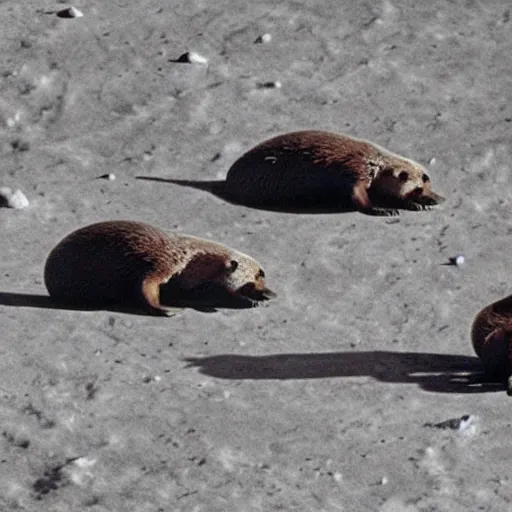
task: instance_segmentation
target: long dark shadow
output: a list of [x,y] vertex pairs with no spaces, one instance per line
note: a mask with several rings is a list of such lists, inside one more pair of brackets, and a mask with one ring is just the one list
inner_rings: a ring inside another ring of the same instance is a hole
[[81,311],[91,311],[98,310],[98,308],[90,308],[78,307],[71,305],[56,304],[48,295],[28,294],[9,292],[0,292],[0,305],[16,307],[27,307],[47,309],[57,309]]
[[305,207],[291,206],[255,205],[234,200],[226,190],[225,184],[225,180],[206,181],[196,180],[188,180],[176,179],[153,177],[137,176],[136,179],[150,181],[163,182],[200,190],[208,192],[225,201],[233,204],[259,210],[283,213],[302,214],[325,214],[354,212],[354,208],[341,207],[335,204],[331,205],[311,206]]
[[201,373],[223,379],[318,379],[368,376],[382,382],[401,383],[414,383],[427,391],[447,393],[475,393],[505,390],[503,383],[486,382],[481,365],[477,357],[458,355],[427,353],[379,351],[365,351],[361,352],[302,353],[277,354],[262,356],[253,356],[226,354],[207,357],[190,357],[185,359],[189,367],[197,367]]
[[[183,293],[177,299],[173,293],[161,288],[161,302],[166,306],[186,309],[187,308],[206,313],[212,313],[222,309],[247,309],[255,306],[251,301],[235,297],[215,287],[203,287],[184,294]],[[0,305],[14,307],[24,307],[48,309],[55,309],[77,311],[97,311],[101,310],[146,316],[151,314],[138,307],[110,305],[106,306],[90,306],[65,304],[52,300],[50,296],[44,295],[7,292],[0,292]]]

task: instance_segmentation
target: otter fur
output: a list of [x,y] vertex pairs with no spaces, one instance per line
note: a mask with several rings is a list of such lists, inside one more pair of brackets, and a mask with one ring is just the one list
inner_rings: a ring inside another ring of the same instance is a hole
[[484,308],[476,315],[471,328],[471,337],[473,348],[483,364],[487,376],[496,381],[508,381],[508,393],[512,395],[512,382],[510,378],[512,371],[512,295],[493,303]]
[[69,304],[82,305],[130,305],[141,306],[154,314],[169,314],[173,311],[160,303],[160,287],[172,281],[178,290],[189,291],[207,283],[218,285],[231,294],[251,301],[255,303],[272,298],[275,294],[265,286],[263,269],[253,258],[218,243],[186,235],[167,233],[160,229],[144,223],[132,221],[106,221],[93,224],[79,229],[66,236],[50,253],[46,261],[44,272],[45,283],[51,297],[56,301]]
[[432,191],[430,178],[423,166],[411,160],[392,153],[374,143],[344,135],[321,131],[308,130],[288,133],[267,140],[248,151],[235,162],[228,171],[224,186],[224,194],[232,201],[240,204],[265,208],[284,208],[355,209],[363,213],[373,215],[392,215],[398,213],[398,209],[413,210],[424,210],[441,203],[444,199]]

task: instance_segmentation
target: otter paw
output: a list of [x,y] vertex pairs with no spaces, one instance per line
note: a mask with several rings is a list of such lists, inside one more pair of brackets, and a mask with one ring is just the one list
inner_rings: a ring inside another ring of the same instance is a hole
[[395,216],[399,215],[399,210],[397,209],[378,207],[373,207],[367,210],[360,210],[362,214],[363,213],[368,215],[377,216]]

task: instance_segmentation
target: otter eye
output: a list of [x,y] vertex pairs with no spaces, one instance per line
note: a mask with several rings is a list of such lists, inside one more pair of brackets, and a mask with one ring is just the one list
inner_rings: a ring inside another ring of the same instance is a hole
[[230,267],[229,265],[228,271],[232,273],[233,272],[238,268],[239,264],[236,260],[231,260],[230,263]]
[[409,176],[407,172],[405,171],[401,171],[398,177],[400,181],[404,181],[404,182],[408,180],[409,178]]
[[256,278],[264,278],[265,276],[265,272],[261,269],[257,272]]
[[430,181],[430,178],[428,174],[424,173],[422,176],[422,180],[425,184],[426,183]]

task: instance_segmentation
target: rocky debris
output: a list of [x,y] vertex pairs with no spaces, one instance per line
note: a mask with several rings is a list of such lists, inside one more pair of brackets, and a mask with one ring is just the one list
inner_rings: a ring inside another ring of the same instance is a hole
[[187,52],[180,55],[176,60],[171,60],[172,62],[185,63],[199,64],[204,65],[208,64],[208,59],[205,57],[195,52]]
[[457,255],[449,258],[449,264],[452,265],[457,266],[461,266],[465,263],[465,259],[463,255],[459,254]]
[[84,16],[84,14],[78,9],[72,6],[69,7],[64,9],[57,12],[57,16],[61,18],[71,19],[74,18],[79,18]]
[[261,82],[257,84],[257,87],[261,89],[270,89],[274,88],[279,89],[282,87],[282,83],[278,80],[274,81],[271,81]]
[[16,209],[23,209],[29,207],[29,202],[27,198],[23,192],[19,189],[13,190],[8,187],[0,187],[0,207],[4,207]]
[[467,414],[458,418],[454,418],[450,419],[437,423],[432,423],[428,422],[424,424],[425,427],[456,430],[460,431],[464,430],[472,424],[473,420],[472,416]]
[[97,177],[99,178],[97,179],[105,179],[109,181],[113,181],[116,179],[116,175],[112,173],[107,173]]
[[271,34],[267,33],[266,33],[257,37],[255,41],[253,42],[256,44],[265,44],[271,42],[272,38]]

